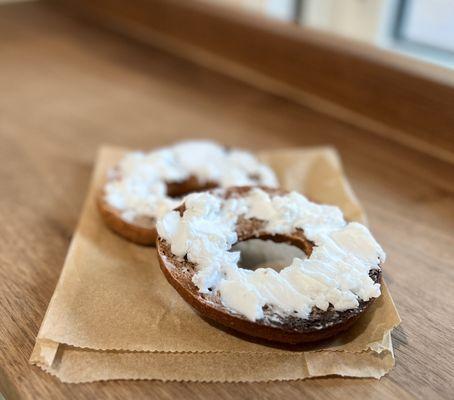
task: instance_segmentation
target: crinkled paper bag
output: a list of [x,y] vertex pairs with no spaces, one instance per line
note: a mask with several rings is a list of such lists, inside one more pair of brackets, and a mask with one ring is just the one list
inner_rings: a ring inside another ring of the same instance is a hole
[[[124,149],[104,147],[100,150],[90,189],[58,283],[41,326],[30,361],[65,382],[85,382],[114,379],[146,379],[229,382],[287,380],[329,375],[379,378],[392,368],[394,360],[390,331],[401,322],[385,284],[382,288],[382,295],[351,329],[333,339],[314,345],[295,347],[274,346],[256,342],[219,328],[202,318],[185,302],[167,282],[160,270],[154,248],[139,246],[124,240],[109,231],[104,225],[96,209],[95,198],[103,182],[106,172],[125,153]],[[344,176],[337,153],[331,148],[321,147],[261,152],[258,156],[275,170],[283,187],[300,191],[313,201],[340,206],[348,220],[365,221],[364,213]]]

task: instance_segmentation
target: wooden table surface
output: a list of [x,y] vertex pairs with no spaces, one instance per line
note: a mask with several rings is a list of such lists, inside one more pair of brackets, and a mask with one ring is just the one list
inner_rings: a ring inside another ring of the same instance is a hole
[[[167,54],[84,24],[43,4],[31,3],[0,6],[0,307],[0,390],[6,398],[140,398],[144,397],[175,398],[327,398],[451,398],[454,384],[454,312],[454,236],[453,165],[317,113],[294,103],[265,93]],[[102,142],[146,149],[192,137],[210,137],[232,145],[248,147],[252,149],[330,144],[340,151],[348,175],[369,216],[371,228],[389,255],[384,272],[403,321],[394,334],[396,368],[380,381],[370,380],[330,378],[291,382],[247,384],[165,383],[154,381],[125,381],[75,385],[64,384],[28,363],[36,334],[57,281],[86,192],[97,148]]]

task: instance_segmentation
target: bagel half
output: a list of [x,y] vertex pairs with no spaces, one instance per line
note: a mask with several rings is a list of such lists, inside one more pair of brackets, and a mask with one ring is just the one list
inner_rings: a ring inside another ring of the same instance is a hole
[[[203,316],[225,326],[248,336],[288,344],[300,344],[318,341],[332,337],[348,329],[371,306],[375,298],[365,301],[358,299],[359,303],[357,307],[343,311],[336,311],[331,304],[325,312],[314,306],[308,318],[304,319],[291,315],[283,316],[264,306],[264,319],[253,321],[223,305],[217,293],[201,294],[192,280],[196,271],[196,265],[184,259],[179,258],[172,254],[170,244],[164,239],[158,236],[156,245],[158,257],[161,269],[169,283],[175,288],[182,298]],[[264,221],[239,217],[237,224],[237,243],[251,239],[271,240],[275,242],[282,242],[301,248],[309,258],[314,245],[305,236],[303,230],[297,230],[289,234],[270,234],[264,228]],[[249,187],[227,189],[226,198],[248,192]],[[381,283],[381,268],[369,270],[369,275],[374,283]],[[261,188],[269,193],[277,194],[286,193],[275,189],[267,189]],[[185,209],[184,204],[177,209],[182,216]]]
[[187,194],[215,188],[236,185],[256,185],[277,186],[277,179],[273,171],[257,159],[253,154],[243,150],[225,147],[214,142],[200,140],[180,142],[168,147],[158,148],[150,152],[135,151],[126,153],[113,168],[107,172],[107,178],[97,197],[97,205],[102,217],[110,229],[124,238],[141,245],[154,245],[156,240],[156,221],[159,216],[180,204],[183,196]]

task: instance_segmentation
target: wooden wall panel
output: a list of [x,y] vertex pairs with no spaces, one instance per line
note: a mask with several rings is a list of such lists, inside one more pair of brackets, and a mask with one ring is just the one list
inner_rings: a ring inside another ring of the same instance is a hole
[[163,0],[60,0],[61,3],[69,4],[84,16],[207,65],[282,95],[291,97],[321,111],[389,137],[448,161],[454,162],[454,74],[449,70],[433,66],[385,51],[265,18],[197,1]]

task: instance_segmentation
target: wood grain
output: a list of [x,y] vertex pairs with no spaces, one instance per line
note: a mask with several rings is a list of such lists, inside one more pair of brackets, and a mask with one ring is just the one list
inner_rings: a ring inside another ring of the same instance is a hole
[[198,0],[131,0],[126,3],[120,0],[58,0],[64,4],[69,5],[81,15],[100,24],[116,29],[142,41],[148,42],[201,64],[243,80],[273,93],[288,97],[304,105],[418,149],[454,163],[454,148],[452,144],[454,113],[452,102],[454,95],[454,73],[451,69],[439,67],[380,48],[265,18],[208,1]]
[[[378,398],[451,398],[454,381],[453,315],[454,287],[454,198],[453,166],[437,159],[317,113],[285,99],[273,96],[151,48],[83,24],[41,3],[27,3],[0,7],[0,288],[0,390],[7,399],[122,398],[217,398],[222,399],[245,398]],[[248,384],[165,383],[153,381],[127,381],[74,385],[66,385],[28,363],[34,340],[57,280],[84,199],[97,149],[102,142],[146,149],[189,137],[211,137],[232,145],[249,147],[254,149],[327,144],[335,145],[342,155],[347,174],[369,215],[372,230],[387,251],[389,258],[384,273],[403,320],[402,326],[394,333],[396,368],[381,381],[332,378],[282,383]]]

